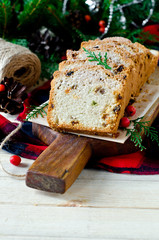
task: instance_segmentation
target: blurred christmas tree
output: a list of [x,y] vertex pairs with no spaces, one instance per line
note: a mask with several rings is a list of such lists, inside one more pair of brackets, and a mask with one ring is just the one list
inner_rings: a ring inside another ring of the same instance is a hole
[[111,36],[121,36],[126,37],[133,41],[137,41],[146,44],[148,40],[158,42],[159,38],[156,37],[157,32],[156,28],[151,34],[143,29],[152,24],[158,26],[159,20],[159,0],[149,0],[56,0],[5,0],[0,0],[0,37],[12,42],[20,44],[28,47],[40,57],[43,69],[42,74],[48,78],[57,67],[58,62],[65,58],[66,49],[78,49],[81,41],[98,38],[110,37]]

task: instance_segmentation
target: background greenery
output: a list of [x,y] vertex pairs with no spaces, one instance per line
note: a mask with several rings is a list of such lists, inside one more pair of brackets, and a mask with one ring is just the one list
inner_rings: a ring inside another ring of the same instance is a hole
[[[85,0],[71,0],[67,1],[67,7],[65,12],[62,11],[65,2],[61,0],[9,0],[11,1],[4,0],[0,0],[0,37],[12,42],[28,47],[39,56],[42,63],[42,77],[46,77],[48,78],[52,75],[53,71],[57,69],[57,65],[65,55],[66,49],[78,49],[81,41],[90,39],[101,38],[102,34],[99,30],[99,21],[104,20],[107,25],[110,14],[109,11],[111,0],[97,0],[98,5],[94,9],[90,9],[90,5],[87,4]],[[155,39],[155,35],[151,35],[143,31],[142,22],[147,18],[152,7],[152,0],[145,0],[137,4],[132,4],[133,0],[119,0],[114,2],[114,11],[111,24],[107,34],[102,37],[119,36],[126,37],[133,41],[137,41],[147,45],[147,39],[151,40]],[[155,1],[155,7],[152,15],[147,25],[159,23],[159,1]],[[130,6],[123,8],[124,14],[126,20],[124,29],[121,19],[122,15],[116,7],[131,3]],[[85,19],[85,15],[89,15],[91,19],[88,23]],[[48,30],[47,34],[42,33],[42,27]],[[151,48],[154,46],[151,43]]]

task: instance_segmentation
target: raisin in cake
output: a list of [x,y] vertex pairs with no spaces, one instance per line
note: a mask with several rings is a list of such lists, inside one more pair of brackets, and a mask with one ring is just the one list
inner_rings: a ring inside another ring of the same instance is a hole
[[[157,62],[157,57],[151,53],[148,49],[138,43],[133,43],[128,39],[117,37],[114,37],[101,40],[92,40],[82,43],[79,51],[67,50],[67,60],[60,63],[59,70],[54,73],[54,77],[51,83],[51,88],[49,102],[48,114],[47,118],[50,127],[59,131],[69,131],[83,133],[103,135],[112,134],[116,133],[118,129],[120,120],[123,117],[125,109],[129,102],[132,96],[135,96],[139,94],[140,89],[155,69]],[[100,52],[103,60],[106,52],[107,54],[107,63],[112,69],[108,69],[94,61],[90,62],[85,50],[93,51],[97,56]]]

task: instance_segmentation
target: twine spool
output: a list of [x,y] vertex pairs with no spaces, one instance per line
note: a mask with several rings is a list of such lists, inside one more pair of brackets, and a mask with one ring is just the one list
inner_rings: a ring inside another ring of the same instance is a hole
[[7,78],[13,77],[15,81],[21,82],[24,85],[28,88],[32,86],[36,83],[40,76],[41,70],[41,64],[39,58],[33,53],[28,49],[22,46],[8,42],[0,38],[0,81],[5,77],[9,77]]

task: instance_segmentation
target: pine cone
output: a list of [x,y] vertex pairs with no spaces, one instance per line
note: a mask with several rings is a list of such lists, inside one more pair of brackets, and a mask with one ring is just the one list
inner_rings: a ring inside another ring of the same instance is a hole
[[69,11],[69,15],[66,16],[66,17],[73,27],[77,28],[78,30],[81,26],[82,24],[83,26],[84,18],[84,17],[80,10],[76,10],[72,11]]
[[55,34],[46,28],[39,30],[32,34],[32,37],[28,40],[29,42],[29,47],[33,52],[42,54],[46,59],[49,59],[50,55],[54,52],[56,52],[60,50],[63,44],[63,40],[58,36],[55,36]]
[[8,113],[12,115],[22,112],[24,108],[23,105],[24,100],[27,98],[27,93],[25,92],[26,88],[26,86],[25,86],[20,83],[13,80],[13,78],[9,78],[5,77],[1,82],[1,84],[5,86],[5,90],[0,92],[0,111]]

